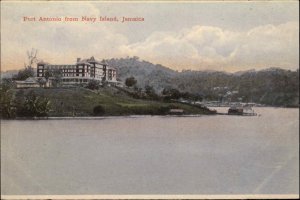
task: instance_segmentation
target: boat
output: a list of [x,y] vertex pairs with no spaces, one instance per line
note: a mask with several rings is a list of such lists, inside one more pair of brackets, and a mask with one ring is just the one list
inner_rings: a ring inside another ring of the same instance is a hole
[[245,105],[247,106],[231,106],[228,110],[228,115],[235,115],[250,116],[255,116],[258,114],[256,113],[255,113],[251,106]]

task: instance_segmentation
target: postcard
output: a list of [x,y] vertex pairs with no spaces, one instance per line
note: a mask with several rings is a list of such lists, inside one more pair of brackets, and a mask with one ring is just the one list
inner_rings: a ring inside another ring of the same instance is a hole
[[1,199],[271,199],[299,199],[299,1],[1,1],[1,79],[0,86],[1,100]]

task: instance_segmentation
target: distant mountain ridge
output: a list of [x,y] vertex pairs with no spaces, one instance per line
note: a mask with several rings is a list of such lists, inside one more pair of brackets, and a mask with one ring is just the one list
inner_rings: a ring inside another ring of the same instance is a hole
[[4,72],[1,71],[1,78],[12,78],[13,76],[13,75],[17,74],[19,70],[8,70]]
[[[117,68],[119,78],[123,81],[130,76],[134,76],[137,80],[137,86],[143,88],[147,85],[154,87],[157,92],[161,92],[165,88],[174,88],[180,91],[193,93],[202,95],[205,99],[212,100],[227,100],[236,101],[240,100],[245,101],[251,101],[264,104],[278,106],[299,106],[299,68],[295,71],[281,69],[272,67],[267,69],[257,71],[254,69],[232,73],[221,71],[206,70],[204,71],[184,70],[181,72],[176,71],[161,65],[156,65],[149,62],[140,60],[137,56],[132,58],[128,58],[112,59],[106,60],[107,63]],[[228,96],[227,94],[231,91],[238,91],[237,95]],[[223,90],[215,90],[215,88],[223,88]]]

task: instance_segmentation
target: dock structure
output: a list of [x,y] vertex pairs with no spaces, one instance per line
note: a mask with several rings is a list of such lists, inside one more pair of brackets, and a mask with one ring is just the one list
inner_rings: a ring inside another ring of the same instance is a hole
[[184,112],[184,110],[182,109],[170,109],[169,113],[172,114],[183,114]]

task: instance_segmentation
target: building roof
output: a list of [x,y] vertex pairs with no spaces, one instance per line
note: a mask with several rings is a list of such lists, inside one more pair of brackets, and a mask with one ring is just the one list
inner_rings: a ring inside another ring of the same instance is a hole
[[[37,78],[35,77],[30,77],[25,80],[20,81],[16,81],[16,83],[24,83],[31,84],[29,83],[33,84],[37,83]],[[43,79],[47,80],[44,78],[43,78]]]
[[116,68],[109,66],[108,65],[107,69],[116,70]]
[[48,65],[49,63],[42,61],[40,61],[36,64],[41,64]]
[[[97,64],[104,65],[108,66],[108,63],[104,60],[101,61],[101,62],[95,59],[93,55],[92,57],[86,59],[82,59],[77,62],[76,63],[75,65],[71,65],[55,64],[53,65],[49,63],[42,61],[41,61],[36,64],[41,64],[46,65],[50,67],[52,66],[55,67],[59,66],[66,67],[73,67],[79,64],[79,65],[83,65],[82,64],[91,66],[91,64]],[[116,68],[110,67],[111,69],[115,69]]]
[[80,61],[75,64],[79,65],[83,65],[82,64],[91,66],[91,64],[83,60]]
[[108,65],[104,60],[101,62],[95,59],[93,55],[91,58],[83,59],[76,63],[84,62],[93,63],[103,65]]

